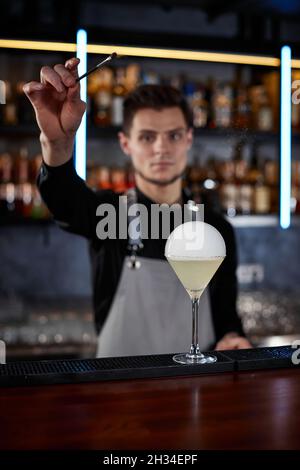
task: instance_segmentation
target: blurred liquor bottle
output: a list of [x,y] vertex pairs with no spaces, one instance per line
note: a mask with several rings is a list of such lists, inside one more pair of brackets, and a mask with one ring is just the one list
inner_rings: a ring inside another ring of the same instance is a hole
[[112,190],[111,172],[110,168],[105,165],[101,165],[93,162],[89,162],[87,170],[87,185],[95,191],[102,190]]
[[28,150],[26,147],[22,147],[19,151],[19,154],[15,157],[14,162],[14,172],[15,194],[15,215],[19,217],[25,217],[29,216],[30,212],[30,208],[32,196],[31,186],[29,182],[29,173]]
[[113,167],[111,168],[107,166],[93,163],[88,165],[87,179],[87,183],[89,187],[96,191],[99,190],[112,190],[118,193],[123,193],[127,190],[135,186],[134,170],[131,164],[129,164],[125,167]]
[[220,183],[218,175],[216,159],[214,155],[210,155],[205,164],[205,171],[203,171],[202,192],[202,201],[208,208],[217,212],[222,212],[222,206],[220,196]]
[[5,153],[0,156],[0,214],[11,220],[19,220],[26,218],[44,219],[50,217],[50,213],[43,202],[39,193],[36,183],[38,174],[42,160],[42,156],[38,155],[30,160],[28,157],[28,148],[22,147],[14,158],[10,153]]
[[234,167],[234,179],[236,187],[236,209],[238,214],[249,215],[252,211],[253,188],[252,187],[247,180],[248,164],[244,157],[244,149],[246,142],[244,138],[236,143],[233,147],[233,152],[232,159]]
[[238,189],[235,180],[235,166],[233,160],[229,160],[219,163],[219,171],[221,183],[220,186],[220,193],[221,203],[223,210],[228,217],[232,217],[237,214],[238,206]]
[[214,91],[212,103],[213,108],[213,112],[215,127],[220,128],[228,128],[232,126],[233,120],[232,111],[233,113],[233,89],[231,83],[219,83]]
[[7,152],[0,155],[0,213],[2,217],[9,217],[13,215],[15,211],[15,187],[13,181],[13,160],[11,155]]
[[6,103],[6,85],[5,81],[1,80],[0,81],[0,125],[3,125],[4,121],[3,122],[4,116],[4,107]]
[[112,125],[112,118],[111,113],[112,109],[112,98],[113,76],[113,70],[107,67],[102,69],[97,72],[97,78],[95,79],[96,83],[96,90],[93,97],[94,108],[93,111],[93,121],[96,126],[106,127]]
[[112,105],[111,114],[111,124],[114,126],[121,126],[123,122],[123,107],[124,99],[127,93],[125,82],[126,84],[125,69],[122,67],[118,67],[115,72],[114,83],[112,90],[112,100],[111,107]]
[[190,108],[193,110],[193,102],[196,89],[195,84],[194,82],[186,79],[186,77],[183,77],[182,92]]
[[208,124],[208,103],[206,99],[206,90],[204,85],[199,82],[196,86],[192,100],[193,119],[193,123],[195,128],[206,128]]
[[237,87],[235,91],[234,113],[233,120],[233,127],[246,130],[250,129],[251,123],[251,105],[249,99],[248,93],[248,89],[245,85],[241,84],[237,84]]
[[268,185],[270,192],[271,205],[270,210],[271,213],[278,213],[279,205],[279,165],[277,161],[267,158],[269,159],[265,159],[264,168],[265,183]]
[[259,163],[258,152],[257,144],[255,142],[252,147],[252,151],[250,165],[247,177],[248,181],[253,187],[253,202],[252,213],[257,214],[269,214],[271,211],[271,194],[270,187],[266,184],[264,170],[263,172],[262,167]]
[[9,126],[13,126],[17,125],[18,121],[17,110],[16,99],[14,87],[12,82],[10,81],[5,81],[6,98],[6,102],[3,106],[2,113],[2,124],[5,125]]
[[279,125],[279,111],[280,105],[279,103],[280,95],[279,91],[280,87],[280,75],[278,71],[272,71],[263,74],[262,79],[263,83],[265,87],[271,109],[272,115],[272,124],[273,126],[271,130],[278,133]]
[[141,70],[139,65],[134,63],[130,63],[126,68],[125,81],[125,89],[129,92],[133,91],[140,83],[141,81]]
[[96,171],[97,177],[97,189],[110,190],[112,189],[111,173],[109,167],[105,166],[99,166]]
[[270,99],[265,86],[261,84],[251,86],[249,91],[250,95],[252,114],[252,128],[261,131],[274,131],[274,122],[273,111],[271,105]]
[[124,193],[126,192],[127,188],[127,183],[126,172],[124,168],[118,167],[114,167],[116,168],[111,169],[111,177],[112,187],[113,191],[119,194]]
[[191,191],[194,201],[198,204],[202,202],[203,187],[203,183],[207,175],[207,169],[202,166],[198,157],[194,156],[192,164],[187,169],[185,181],[185,186]]
[[206,99],[208,106],[207,127],[212,129],[216,127],[213,105],[215,85],[215,81],[212,77],[208,77],[207,81],[206,82],[206,88],[205,86],[206,92]]

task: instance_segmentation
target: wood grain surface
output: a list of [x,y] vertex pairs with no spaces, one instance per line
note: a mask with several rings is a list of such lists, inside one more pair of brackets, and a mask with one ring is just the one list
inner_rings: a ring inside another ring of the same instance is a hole
[[7,388],[0,388],[1,450],[22,449],[145,449],[149,450],[166,449],[300,449],[300,370],[292,369],[269,370],[172,378],[118,381],[78,384]]

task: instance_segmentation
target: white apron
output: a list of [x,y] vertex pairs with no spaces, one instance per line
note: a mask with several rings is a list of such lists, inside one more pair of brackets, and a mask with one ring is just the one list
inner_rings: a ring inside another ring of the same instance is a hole
[[[109,312],[98,339],[97,357],[110,357],[189,352],[192,339],[192,307],[190,297],[167,261],[138,257],[138,269],[131,268],[129,255],[124,261],[120,280]],[[200,298],[199,313],[199,342],[200,350],[204,351],[215,342],[215,335],[212,321],[208,287]]]

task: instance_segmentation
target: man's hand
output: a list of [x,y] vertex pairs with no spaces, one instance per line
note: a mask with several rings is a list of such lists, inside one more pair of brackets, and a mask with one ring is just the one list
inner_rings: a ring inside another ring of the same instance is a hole
[[[40,139],[43,147],[43,155],[46,162],[55,166],[69,159],[72,153],[73,144],[76,132],[79,126],[86,107],[85,103],[80,98],[80,86],[76,79],[78,75],[77,68],[80,60],[74,57],[63,64],[57,64],[53,68],[46,66],[41,69],[40,82],[33,81],[24,85],[23,89],[30,101],[35,111],[37,122],[41,131],[41,135]],[[57,155],[52,160],[52,154]]]
[[250,342],[244,337],[240,336],[236,333],[235,332],[231,332],[224,335],[224,336],[217,344],[215,348],[215,350],[222,350],[241,349],[245,349],[252,348],[252,346]]

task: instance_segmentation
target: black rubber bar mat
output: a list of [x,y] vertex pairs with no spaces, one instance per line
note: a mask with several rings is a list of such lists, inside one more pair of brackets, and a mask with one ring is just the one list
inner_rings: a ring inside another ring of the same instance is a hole
[[294,348],[288,344],[287,346],[275,347],[267,347],[252,349],[248,349],[224,351],[223,354],[230,359],[234,361],[235,365],[235,370],[269,369],[272,368],[290,368],[297,367],[300,362],[300,346]]
[[209,354],[217,355],[217,362],[210,364],[188,365],[181,365],[174,362],[171,355],[153,355],[110,358],[87,359],[10,362],[0,366],[0,386],[34,385],[85,382],[112,380],[124,380],[140,378],[151,378],[211,374],[234,371],[291,367],[297,367],[300,360],[300,346],[298,351],[290,346],[273,347],[239,350],[233,350],[221,352],[214,351]]
[[114,380],[159,377],[164,377],[194,375],[232,371],[234,367],[234,362],[223,355],[221,352],[212,352],[217,358],[217,362],[211,364],[193,365],[185,365],[177,364],[172,360],[173,355],[153,355],[110,358],[62,360],[36,361],[10,362],[0,366],[0,386],[31,385],[67,383],[86,382],[106,380]]

